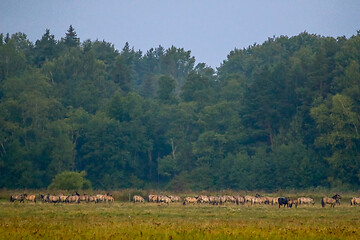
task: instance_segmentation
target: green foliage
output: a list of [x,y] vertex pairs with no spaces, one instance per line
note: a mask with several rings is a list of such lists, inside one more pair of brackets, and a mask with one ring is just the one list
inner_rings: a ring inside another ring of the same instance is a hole
[[85,171],[79,172],[65,171],[56,175],[49,186],[48,185],[48,189],[53,190],[87,190],[91,189],[91,185],[90,181],[85,178],[86,174],[86,172]]
[[245,49],[233,49],[216,71],[202,63],[196,64],[191,52],[173,46],[167,49],[159,46],[146,52],[136,51],[127,42],[119,52],[111,43],[103,41],[81,41],[71,25],[60,42],[47,29],[42,38],[32,44],[23,33],[0,35],[0,170],[2,174],[0,187],[13,188],[39,188],[48,186],[54,176],[70,169],[84,170],[95,188],[167,188],[176,190],[187,189],[266,189],[346,186],[350,189],[360,184],[360,121],[360,34],[348,38],[323,37],[305,32],[291,38],[284,36],[270,38],[262,44],[255,44]]

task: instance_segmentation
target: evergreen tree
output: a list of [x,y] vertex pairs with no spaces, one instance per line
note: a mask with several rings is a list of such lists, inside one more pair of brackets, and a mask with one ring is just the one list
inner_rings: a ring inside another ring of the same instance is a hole
[[71,24],[69,27],[69,28],[65,34],[66,35],[64,39],[63,38],[63,43],[64,43],[66,47],[70,48],[75,47],[79,47],[80,45],[80,40],[77,36],[77,34],[75,30]]

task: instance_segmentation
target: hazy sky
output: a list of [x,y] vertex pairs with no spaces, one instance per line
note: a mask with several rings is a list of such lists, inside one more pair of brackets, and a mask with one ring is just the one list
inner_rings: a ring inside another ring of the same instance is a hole
[[269,37],[282,35],[293,36],[305,31],[325,36],[343,36],[350,37],[360,30],[360,0],[249,0],[245,1],[239,0],[140,0],[58,0],[0,0],[0,32],[12,34],[18,32],[26,33],[29,39],[33,42],[41,38],[47,28],[59,39],[64,36],[71,23],[82,41],[89,39],[94,40],[98,39],[113,43],[117,49],[121,50],[126,41],[137,50],[145,52],[151,48],[161,45],[166,48],[172,45],[192,52],[198,62],[204,62],[213,67],[218,67],[232,49],[247,47],[255,42],[261,44]]

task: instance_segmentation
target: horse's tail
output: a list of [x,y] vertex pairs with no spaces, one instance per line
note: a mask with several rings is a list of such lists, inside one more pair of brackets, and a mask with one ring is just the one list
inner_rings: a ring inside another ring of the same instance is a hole
[[325,207],[325,203],[323,198],[322,197],[321,203],[322,207]]

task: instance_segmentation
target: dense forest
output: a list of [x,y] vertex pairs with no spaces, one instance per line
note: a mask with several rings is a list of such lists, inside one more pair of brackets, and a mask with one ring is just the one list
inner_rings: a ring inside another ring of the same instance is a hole
[[233,50],[216,70],[203,63],[197,63],[190,52],[173,46],[167,49],[159,46],[144,52],[135,50],[127,42],[120,51],[106,41],[80,41],[74,28],[70,26],[64,37],[57,41],[48,29],[41,38],[34,43],[28,40],[25,33],[0,34],[0,188],[47,188],[56,174],[66,171],[85,171],[93,187],[99,189],[140,188],[144,189],[199,190],[237,189],[248,190],[258,189],[271,190],[295,188],[338,187],[345,189],[357,189],[360,183],[360,30],[353,37],[325,37],[305,32],[293,37],[282,36],[269,38],[264,43]]

